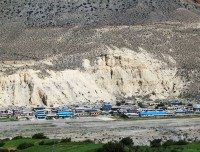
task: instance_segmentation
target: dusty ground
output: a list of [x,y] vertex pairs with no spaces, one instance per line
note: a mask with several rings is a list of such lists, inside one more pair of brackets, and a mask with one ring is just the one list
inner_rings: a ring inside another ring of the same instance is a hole
[[180,119],[179,120],[175,119],[146,120],[125,121],[115,120],[111,120],[104,117],[98,117],[94,118],[86,118],[72,119],[54,120],[48,121],[44,120],[36,121],[29,121],[7,122],[1,122],[0,129],[0,138],[11,137],[18,135],[26,136],[30,136],[38,132],[42,132],[51,138],[56,138],[71,137],[75,141],[90,139],[94,140],[96,142],[106,142],[112,140],[118,140],[123,137],[129,136],[133,139],[135,144],[143,144],[148,145],[150,140],[157,138],[162,138],[163,140],[170,139],[177,140],[181,139],[194,140],[200,140],[200,118]]

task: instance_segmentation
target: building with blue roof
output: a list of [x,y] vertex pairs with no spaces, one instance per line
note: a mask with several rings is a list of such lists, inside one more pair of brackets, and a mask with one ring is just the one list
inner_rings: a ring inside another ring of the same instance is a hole
[[177,114],[192,114],[193,112],[193,110],[185,109],[178,109],[174,112]]
[[161,116],[166,117],[170,116],[174,116],[174,114],[168,114],[164,111],[143,111],[139,113],[139,116],[142,117],[150,117]]
[[57,116],[62,118],[74,116],[75,115],[74,112],[68,111],[61,111],[56,113]]
[[177,105],[175,106],[182,105],[182,102],[177,100],[173,101],[170,101],[170,104],[174,106]]
[[112,109],[112,104],[110,103],[105,103],[103,104],[101,109],[104,111],[108,111]]
[[43,110],[36,110],[36,112],[34,114],[37,119],[45,119],[46,117],[45,111]]
[[195,105],[193,108],[194,112],[196,113],[200,113],[200,105]]

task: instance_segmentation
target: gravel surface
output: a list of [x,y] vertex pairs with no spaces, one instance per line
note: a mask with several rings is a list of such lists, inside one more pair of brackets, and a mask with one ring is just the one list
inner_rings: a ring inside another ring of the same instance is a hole
[[101,142],[116,141],[128,136],[134,140],[135,145],[148,145],[150,141],[156,138],[161,138],[164,140],[171,139],[176,140],[185,139],[189,141],[200,140],[200,118],[180,119],[168,119],[146,120],[136,120],[134,121],[130,120],[126,121],[120,120],[107,120],[101,117],[96,117],[90,118],[86,117],[88,118],[53,120],[42,120],[28,121],[6,122],[1,122],[0,129],[0,138],[13,137],[18,135],[27,136],[29,137],[35,133],[42,132],[51,138],[60,138],[71,137],[73,141],[80,141],[88,139],[93,140],[96,142]]

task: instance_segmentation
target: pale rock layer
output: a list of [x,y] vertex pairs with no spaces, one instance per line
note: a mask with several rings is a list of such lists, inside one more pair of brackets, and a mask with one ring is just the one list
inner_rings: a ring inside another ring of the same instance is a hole
[[[169,60],[174,66],[169,68],[167,64],[156,59],[153,55],[149,54],[141,48],[139,48],[139,53],[125,48],[119,49],[118,48],[112,49],[108,47],[108,54],[96,57],[95,60],[83,59],[82,62],[82,67],[73,70],[71,69],[66,69],[62,71],[45,70],[49,74],[42,78],[38,74],[42,71],[30,69],[32,68],[17,70],[15,73],[8,76],[1,72],[0,81],[0,105],[5,107],[10,105],[21,106],[30,106],[45,105],[47,106],[65,104],[93,104],[105,102],[114,102],[119,98],[131,98],[138,99],[142,97],[144,100],[144,96],[148,100],[165,99],[179,96],[184,88],[185,84],[184,80],[176,75],[177,71],[174,60],[169,56]],[[51,65],[50,61],[44,60],[43,64]]]

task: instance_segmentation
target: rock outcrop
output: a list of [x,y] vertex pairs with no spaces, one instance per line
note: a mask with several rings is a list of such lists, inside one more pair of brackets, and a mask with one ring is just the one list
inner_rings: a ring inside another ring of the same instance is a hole
[[[33,63],[28,69],[20,70],[8,76],[6,75],[1,75],[0,80],[0,101],[1,106],[30,106],[45,105],[47,106],[59,104],[76,104],[80,103],[93,104],[109,101],[110,102],[115,102],[117,98],[131,98],[140,99],[142,98],[148,100],[164,99],[172,97],[176,97],[180,95],[186,84],[183,77],[177,76],[177,69],[168,66],[168,64],[158,60],[141,48],[139,48],[139,53],[125,48],[119,49],[114,47],[114,49],[107,47],[107,51],[104,51],[104,55],[95,57],[93,60],[85,59],[81,60],[82,66],[78,69],[73,70],[67,69],[63,71],[46,70],[46,75],[40,75],[41,71],[31,70],[30,67],[38,64],[38,63]],[[53,65],[54,61],[60,59],[55,57],[54,59],[46,60],[39,63],[42,64]],[[15,67],[18,65],[15,63],[9,65]],[[169,62],[175,62],[171,57]]]

